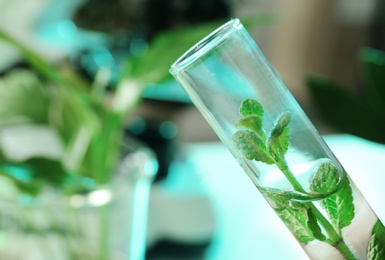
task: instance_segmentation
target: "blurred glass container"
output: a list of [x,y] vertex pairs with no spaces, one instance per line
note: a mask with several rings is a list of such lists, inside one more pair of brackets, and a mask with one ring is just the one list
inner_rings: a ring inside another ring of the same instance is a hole
[[116,171],[109,183],[102,187],[95,187],[86,191],[68,195],[63,190],[46,190],[35,197],[23,195],[1,192],[0,203],[0,259],[17,260],[54,260],[81,259],[100,260],[111,259],[115,260],[124,259],[141,260],[145,259],[147,218],[149,195],[151,185],[157,170],[157,162],[152,150],[130,138],[126,138],[123,146],[122,157]]
[[385,228],[350,178],[279,77],[275,72],[238,19],[233,19],[199,42],[178,59],[170,68],[170,72],[184,88],[198,109],[247,174],[311,259],[381,259],[385,257]]

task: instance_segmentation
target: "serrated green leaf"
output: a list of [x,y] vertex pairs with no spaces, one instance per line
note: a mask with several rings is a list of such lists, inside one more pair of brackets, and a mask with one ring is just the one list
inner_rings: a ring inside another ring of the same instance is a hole
[[273,156],[276,161],[282,161],[288,149],[290,143],[289,126],[288,126],[290,122],[290,114],[289,112],[285,112],[281,114],[280,115],[273,128],[270,134],[268,142],[268,146],[270,154]]
[[379,220],[378,219],[372,230],[372,235],[370,239],[367,256],[368,260],[381,260],[385,259],[385,228],[381,221]]
[[307,243],[312,241],[316,238],[308,227],[309,221],[308,212],[308,208],[303,203],[300,209],[297,204],[295,209],[288,207],[281,211],[276,211],[278,215],[284,223],[300,243]]
[[298,202],[292,201],[284,195],[278,194],[275,193],[262,188],[261,190],[262,194],[267,200],[272,207],[292,232],[298,240],[302,243],[306,243],[316,239],[324,241],[327,237],[323,234],[316,217],[311,208],[306,204]]
[[239,127],[250,130],[256,133],[263,142],[267,141],[266,140],[266,133],[262,126],[263,122],[263,118],[259,116],[253,115],[249,115],[251,116],[244,117],[240,119],[236,122],[236,126]]
[[243,117],[245,117],[253,115],[263,118],[264,114],[264,110],[263,107],[257,100],[253,99],[246,99],[241,103],[240,107],[239,112]]
[[325,209],[328,214],[331,221],[337,230],[340,230],[350,224],[354,217],[354,208],[352,191],[349,180],[347,177],[341,180],[339,171],[334,164],[329,162],[326,162],[321,164],[317,170],[310,186],[310,190],[326,194],[332,192],[337,189],[340,184],[339,183],[340,181],[344,182],[341,185],[339,190],[332,195],[321,201],[321,206]]
[[264,189],[261,190],[263,195],[281,219],[300,243],[307,243],[314,240],[314,237],[311,231],[308,227],[309,223],[308,211],[309,207],[305,204],[293,202],[289,200],[286,196],[274,193]]
[[270,205],[276,212],[279,211],[285,210],[289,205],[289,199],[285,196],[272,192],[274,191],[269,190],[264,187],[260,187],[260,189],[259,189],[261,193],[265,198]]
[[326,236],[323,234],[319,225],[316,217],[311,208],[309,207],[307,210],[308,220],[307,224],[312,233],[315,238],[321,241],[322,241],[326,240]]
[[269,154],[264,143],[257,134],[251,131],[247,130],[240,130],[233,135],[232,140],[236,148],[241,152],[243,156],[249,160],[255,160],[263,162],[267,164],[272,164],[276,162],[273,159]]

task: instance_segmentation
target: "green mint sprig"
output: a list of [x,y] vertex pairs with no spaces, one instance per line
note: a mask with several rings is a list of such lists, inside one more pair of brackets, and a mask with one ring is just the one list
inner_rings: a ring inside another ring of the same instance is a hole
[[[311,191],[322,193],[323,197],[328,199],[323,200],[321,204],[329,216],[330,221],[323,215],[313,203],[308,201],[294,202],[291,200],[292,196],[285,195],[285,192],[277,193],[271,191],[273,190],[263,187],[259,187],[263,195],[274,204],[276,212],[298,240],[300,243],[307,243],[315,239],[327,242],[338,249],[346,259],[358,259],[355,255],[349,248],[344,241],[341,234],[341,229],[349,225],[354,217],[354,208],[352,191],[347,177],[342,183],[339,178],[339,173],[336,167],[331,163],[322,163],[317,170],[317,171],[310,187]],[[284,112],[280,114],[269,134],[266,133],[263,127],[264,111],[263,107],[259,102],[254,99],[245,99],[241,105],[239,111],[242,118],[236,122],[236,127],[242,128],[233,135],[232,140],[235,146],[246,159],[259,161],[271,165],[275,164],[281,171],[296,191],[311,197],[312,194],[307,192],[302,186],[291,171],[285,158],[287,152],[290,144],[289,124],[291,120],[290,112]],[[324,229],[328,236],[326,237],[320,226]]]

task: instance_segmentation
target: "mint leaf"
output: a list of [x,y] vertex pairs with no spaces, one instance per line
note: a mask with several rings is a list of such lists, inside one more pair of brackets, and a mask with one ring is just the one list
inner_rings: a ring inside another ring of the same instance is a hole
[[[332,195],[321,201],[321,206],[325,209],[329,216],[332,223],[338,231],[350,224],[354,217],[354,206],[353,201],[352,190],[349,181],[348,177],[345,177],[342,184],[340,188],[337,192]],[[328,162],[324,162],[319,166],[317,170],[310,186],[310,190],[326,194],[332,192],[338,188],[340,180],[340,175],[338,170],[333,163]]]
[[[300,203],[291,201],[288,197],[282,194],[278,194],[263,188],[261,190],[262,194],[266,199],[284,223],[300,243],[307,243],[314,240],[314,235],[308,227],[309,217],[308,218],[309,207],[305,204]],[[313,222],[313,215],[312,218],[311,222]]]
[[251,131],[247,130],[240,130],[233,135],[232,140],[236,148],[241,152],[243,156],[249,160],[255,160],[263,162],[269,164],[274,164],[275,162],[273,158],[269,154],[264,143],[257,134]]
[[264,115],[264,111],[263,107],[257,100],[253,99],[247,99],[243,101],[240,106],[239,113],[244,117],[250,116],[251,115],[255,115],[261,117],[262,119]]
[[290,207],[286,207],[283,211],[275,211],[278,215],[285,224],[300,243],[307,243],[315,239],[313,234],[308,227],[309,218],[308,215],[308,207],[304,204],[299,204],[303,207],[296,206],[295,208]]
[[378,219],[372,230],[372,235],[370,239],[367,256],[368,260],[380,260],[385,259],[385,228],[383,224]]
[[288,126],[290,122],[290,114],[289,112],[285,112],[281,114],[280,115],[273,128],[271,131],[268,142],[269,151],[276,161],[282,161],[284,160],[284,156],[288,149],[290,141],[289,128]]
[[236,126],[239,127],[253,131],[258,135],[260,139],[264,142],[266,141],[266,134],[263,128],[262,129],[263,120],[260,116],[252,115],[239,119],[236,123]]
[[307,204],[293,201],[284,195],[279,194],[275,194],[275,193],[262,188],[261,190],[262,194],[266,199],[282,220],[300,242],[307,243],[315,239],[322,241],[326,240],[326,236],[323,234],[316,217],[312,210]]
[[326,236],[323,234],[319,225],[316,217],[311,208],[309,207],[307,210],[308,220],[307,224],[312,233],[315,238],[321,241],[322,241],[326,240]]
[[289,205],[289,200],[286,196],[282,195],[276,193],[271,190],[269,190],[264,187],[260,187],[259,189],[261,193],[270,205],[276,212],[285,210]]

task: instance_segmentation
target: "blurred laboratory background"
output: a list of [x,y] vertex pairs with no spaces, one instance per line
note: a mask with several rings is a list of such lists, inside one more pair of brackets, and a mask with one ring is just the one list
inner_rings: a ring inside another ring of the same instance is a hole
[[[357,137],[358,150],[364,151],[360,145],[372,144],[377,150],[373,153],[369,145],[367,152],[373,159],[384,155],[385,131],[385,0],[322,0],[310,1],[290,0],[11,0],[0,0],[0,174],[5,181],[0,186],[4,188],[11,179],[21,193],[26,192],[32,197],[40,194],[34,183],[46,183],[67,192],[67,180],[73,177],[73,172],[97,171],[101,173],[114,170],[113,154],[119,153],[114,145],[130,137],[152,152],[157,166],[153,173],[147,197],[143,194],[142,215],[138,217],[146,223],[141,233],[145,233],[145,260],[177,260],[278,259],[283,254],[289,259],[307,259],[300,248],[287,242],[293,239],[283,226],[270,226],[276,217],[226,150],[183,90],[168,72],[168,68],[181,54],[206,35],[231,18],[240,18],[260,48],[321,134],[330,137],[331,146],[339,151],[333,136],[341,134]],[[36,174],[26,180],[17,175],[14,166],[30,166],[43,172],[49,169],[51,175]],[[86,173],[87,180],[102,180],[98,184],[108,183],[107,179],[92,176]],[[59,169],[63,174],[56,179],[52,169]],[[82,259],[81,258],[58,258],[47,259]],[[62,86],[55,90],[52,85]],[[139,235],[135,240],[144,239]]]

